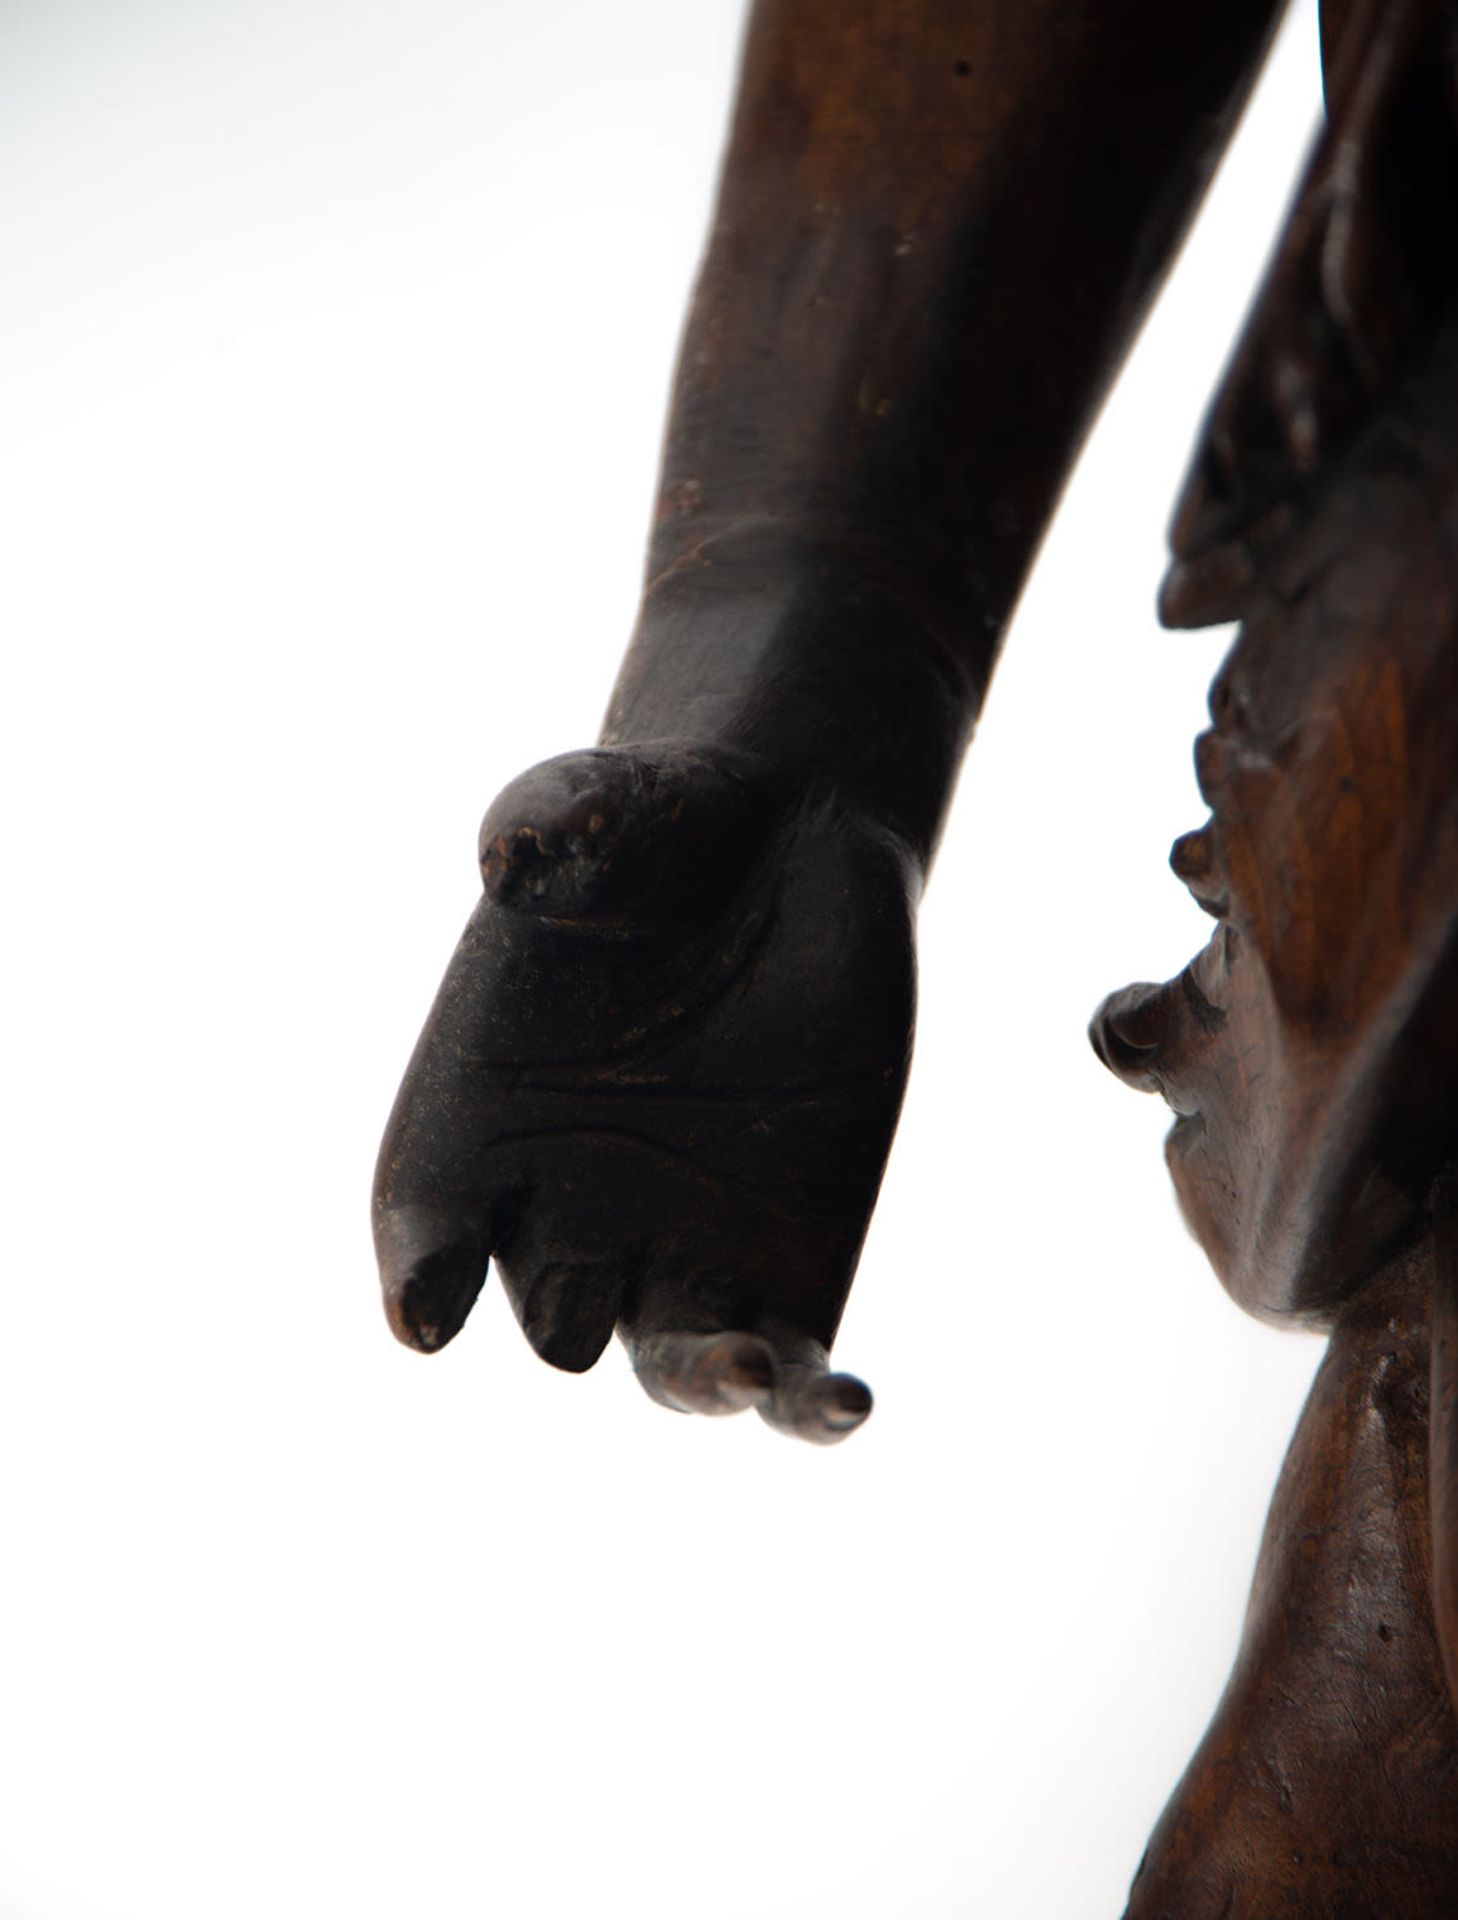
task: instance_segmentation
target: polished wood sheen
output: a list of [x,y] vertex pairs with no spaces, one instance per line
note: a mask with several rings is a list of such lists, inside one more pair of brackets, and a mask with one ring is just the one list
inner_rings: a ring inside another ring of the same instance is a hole
[[[402,1341],[428,1353],[456,1336],[493,1263],[531,1346],[559,1368],[587,1369],[617,1331],[648,1394],[680,1412],[757,1412],[787,1434],[834,1443],[865,1421],[870,1391],[828,1360],[894,1131],[911,1052],[916,906],[1004,633],[1071,465],[1220,156],[1278,21],[1277,0],[762,0],[752,9],[724,175],[679,360],[640,612],[598,741],[522,774],[489,806],[480,836],[482,891],[405,1076],[378,1161],[374,1221],[388,1318]],[[1116,1075],[1170,1103],[1169,1167],[1185,1215],[1233,1299],[1267,1321],[1325,1328],[1331,1343],[1280,1477],[1233,1679],[1134,1879],[1129,1920],[1437,1920],[1458,1914],[1458,418],[1458,0],[1340,0],[1321,9],[1327,122],[1202,432],[1175,514],[1160,609],[1173,626],[1239,621],[1196,755],[1209,820],[1176,843],[1171,863],[1217,924],[1208,946],[1172,981],[1112,993],[1093,1020],[1093,1045]]]

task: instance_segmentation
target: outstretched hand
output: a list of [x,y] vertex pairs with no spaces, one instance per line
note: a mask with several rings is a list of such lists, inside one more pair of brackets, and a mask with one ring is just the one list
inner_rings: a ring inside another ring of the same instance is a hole
[[458,1333],[494,1261],[527,1339],[544,1359],[573,1372],[591,1367],[617,1327],[647,1393],[680,1410],[728,1414],[753,1405],[772,1426],[824,1443],[844,1437],[871,1409],[867,1387],[827,1365],[896,1122],[909,1058],[913,1015],[912,865],[899,841],[828,793],[788,794],[749,756],[657,743],[566,754],[509,785],[485,816],[480,849],[484,891],[448,969],[389,1121],[377,1171],[373,1215],[387,1313],[398,1338],[428,1353]]

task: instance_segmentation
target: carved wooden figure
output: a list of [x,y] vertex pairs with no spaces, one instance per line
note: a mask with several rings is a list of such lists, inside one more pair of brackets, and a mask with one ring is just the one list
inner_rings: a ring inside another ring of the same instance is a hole
[[507,787],[481,829],[483,892],[408,1070],[379,1158],[374,1217],[388,1313],[401,1339],[429,1351],[458,1332],[493,1259],[529,1340],[557,1366],[588,1368],[618,1328],[646,1390],[672,1407],[714,1413],[755,1405],[770,1423],[821,1441],[842,1438],[870,1409],[866,1387],[826,1365],[896,1122],[911,1045],[914,909],[1003,632],[1068,469],[1236,117],[1273,26],[1278,0],[1108,0],[1096,9],[1043,0],[762,0],[753,11],[718,206],[682,349],[640,617],[596,749],[563,756]]
[[1441,1916],[1458,1910],[1458,1613],[1453,1606],[1455,1445],[1453,1163],[1458,1150],[1458,543],[1458,304],[1453,299],[1458,120],[1453,10],[1397,3],[1352,18],[1328,84],[1329,119],[1256,309],[1214,406],[1176,519],[1165,615],[1185,625],[1239,616],[1242,630],[1215,683],[1195,762],[1211,821],[1175,844],[1171,864],[1220,924],[1208,947],[1173,983],[1111,995],[1093,1024],[1096,1050],[1125,1080],[1161,1092],[1176,1112],[1166,1155],[1185,1216],[1232,1296],[1256,1315],[1330,1328],[1331,1341],[1283,1470],[1266,1530],[1238,1662],[1213,1724],[1159,1825],[1134,1889],[1130,1920],[1185,1915]]
[[[598,744],[524,774],[489,809],[480,836],[483,891],[408,1070],[381,1152],[374,1213],[388,1316],[402,1340],[429,1352],[458,1332],[494,1260],[529,1341],[556,1366],[588,1368],[617,1329],[649,1394],[685,1412],[757,1411],[782,1430],[833,1442],[866,1418],[870,1393],[827,1361],[893,1133],[910,1052],[915,908],[1003,633],[1075,454],[1229,134],[1280,12],[1275,0],[840,0],[759,0],[717,210],[682,349],[641,613]],[[1174,983],[1112,995],[1095,1020],[1095,1046],[1114,1071],[1175,1107],[1169,1162],[1184,1212],[1232,1296],[1258,1315],[1330,1327],[1331,1344],[1280,1480],[1235,1676],[1134,1884],[1133,1918],[1298,1915],[1421,1919],[1458,1913],[1458,1136],[1454,1121],[1458,884],[1458,4],[1453,0],[1357,0],[1322,13],[1329,122],[1208,423],[1176,519],[1162,610],[1172,625],[1241,619],[1196,758],[1212,821],[1175,845],[1174,866],[1220,923],[1210,945]]]

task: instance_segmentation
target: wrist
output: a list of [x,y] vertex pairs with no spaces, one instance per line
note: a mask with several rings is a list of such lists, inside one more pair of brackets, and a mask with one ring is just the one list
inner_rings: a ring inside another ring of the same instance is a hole
[[984,616],[929,601],[916,579],[861,530],[849,526],[705,515],[691,538],[658,539],[639,621],[613,695],[601,739],[605,745],[673,739],[751,757],[790,792],[816,792],[855,808],[898,839],[922,874],[930,860],[984,688],[967,670],[966,626]]

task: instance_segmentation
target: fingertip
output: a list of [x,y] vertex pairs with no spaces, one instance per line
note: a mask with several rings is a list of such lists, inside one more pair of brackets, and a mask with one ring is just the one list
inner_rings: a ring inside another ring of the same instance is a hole
[[864,1382],[849,1374],[830,1374],[817,1383],[808,1397],[810,1402],[800,1429],[802,1436],[816,1444],[827,1445],[838,1444],[865,1423],[873,1409],[873,1397]]
[[834,1419],[848,1429],[863,1422],[873,1410],[874,1400],[870,1388],[858,1377],[848,1374],[833,1374],[828,1376],[823,1384],[823,1411],[827,1419]]
[[475,1246],[459,1244],[437,1248],[416,1258],[403,1272],[383,1274],[383,1296],[386,1318],[397,1339],[417,1352],[434,1353],[450,1342],[461,1329],[485,1282],[488,1257]]
[[618,1319],[625,1290],[624,1276],[600,1269],[557,1264],[544,1270],[534,1281],[522,1305],[520,1317],[524,1333],[537,1355],[556,1368],[573,1373],[587,1372],[595,1365],[610,1341]]
[[763,1419],[778,1430],[818,1445],[838,1445],[867,1421],[875,1403],[869,1387],[855,1375],[819,1372],[807,1375],[790,1373],[783,1377],[770,1406],[760,1408]]

